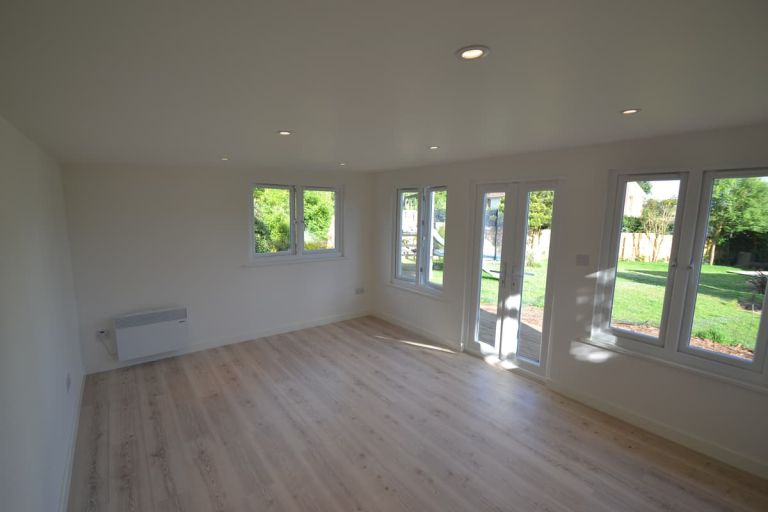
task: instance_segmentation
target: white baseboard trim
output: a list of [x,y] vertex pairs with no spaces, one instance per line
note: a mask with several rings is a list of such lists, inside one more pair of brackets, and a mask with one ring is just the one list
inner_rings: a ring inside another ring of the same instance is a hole
[[370,311],[360,311],[328,316],[306,321],[296,322],[254,332],[212,340],[202,341],[193,341],[183,349],[176,351],[123,362],[115,361],[108,365],[88,369],[88,374],[97,373],[177,356],[256,339],[294,331],[352,319],[370,315]]
[[555,392],[643,429],[691,449],[758,476],[768,479],[768,465],[760,461],[685,432],[668,425],[634,413],[626,409],[604,401],[586,393],[575,392],[564,385],[548,378],[545,382],[546,386]]
[[74,418],[72,423],[71,438],[65,462],[65,471],[63,478],[58,508],[58,512],[67,512],[72,476],[74,462],[74,458],[78,436],[79,428],[79,422],[85,383],[85,374],[83,374],[80,379],[79,394],[75,404]]
[[[546,379],[542,382],[553,391],[643,429],[738,468],[764,478],[768,478],[768,467],[765,463],[651,419],[634,413],[619,406],[606,402],[584,393],[576,392],[554,380]],[[445,339],[423,328],[382,312],[360,311],[324,317],[308,321],[292,323],[243,335],[224,338],[214,341],[201,341],[192,343],[183,350],[128,362],[117,362],[113,365],[91,370],[87,373],[95,373],[134,365],[255,339],[347,320],[370,315],[408,330],[438,345],[457,351],[461,351],[461,344],[457,341]],[[66,492],[61,492],[64,499],[62,506],[66,507],[68,484],[71,474],[67,474],[65,479],[67,483]],[[70,458],[74,453],[74,445],[77,435],[77,426],[75,426],[75,437],[71,451]],[[533,374],[529,375],[537,380],[541,380],[540,376]],[[76,422],[79,420],[79,403]]]
[[454,351],[461,351],[461,343],[452,340],[448,341],[442,337],[438,336],[433,333],[418,326],[409,323],[388,314],[380,312],[372,312],[370,315],[413,332],[414,333],[436,344]]
[[[510,370],[511,371],[540,382],[555,392],[631,424],[696,451],[748,472],[768,479],[768,465],[760,461],[734,451],[651,419],[634,413],[626,409],[598,399],[590,395],[573,391],[569,388],[551,379],[546,379],[522,368]],[[376,312],[371,315],[411,331],[439,345],[459,351],[461,346],[457,342],[449,343],[429,331],[381,312]],[[482,354],[474,350],[469,349],[464,352],[475,357],[483,358]]]

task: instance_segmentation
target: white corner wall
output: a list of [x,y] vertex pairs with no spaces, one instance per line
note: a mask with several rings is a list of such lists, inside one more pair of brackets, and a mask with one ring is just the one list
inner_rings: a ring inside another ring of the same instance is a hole
[[[116,315],[139,310],[176,305],[188,307],[189,345],[186,352],[367,314],[369,310],[369,272],[371,176],[338,172],[312,173],[239,169],[222,164],[206,169],[99,166],[69,166],[65,168],[65,187],[70,225],[84,364],[89,373],[119,366],[95,337],[97,330],[110,327],[110,320]],[[344,186],[344,259],[320,261],[248,267],[250,187],[258,183]],[[356,287],[366,287],[366,294],[355,295]]]
[[[605,362],[592,362],[585,356],[599,349],[575,341],[590,334],[595,283],[590,276],[596,271],[608,194],[609,170],[670,170],[768,167],[768,125],[763,125],[512,156],[378,173],[375,182],[375,254],[373,311],[378,315],[458,347],[462,339],[465,295],[469,285],[472,205],[475,183],[509,180],[540,180],[559,179],[563,185],[555,203],[561,223],[554,228],[551,257],[554,300],[548,382],[553,389],[737,466],[768,477],[768,393],[762,393],[650,361],[610,352]],[[448,185],[445,294],[439,300],[390,285],[395,187],[414,185]],[[590,267],[576,267],[576,254],[589,254]]]
[[[58,166],[31,142],[0,117],[0,510],[7,512],[48,512],[62,510],[66,500],[83,377],[62,185]],[[68,391],[66,385],[68,374],[71,383]]]

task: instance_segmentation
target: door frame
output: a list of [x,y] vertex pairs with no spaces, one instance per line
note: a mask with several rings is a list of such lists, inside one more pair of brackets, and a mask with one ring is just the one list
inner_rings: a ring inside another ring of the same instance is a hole
[[[469,259],[471,271],[465,299],[463,345],[467,352],[487,359],[491,362],[500,362],[503,366],[511,369],[520,368],[539,377],[546,377],[548,373],[550,353],[551,319],[554,307],[553,278],[553,265],[548,264],[547,269],[541,350],[539,364],[514,355],[501,360],[500,355],[503,348],[503,332],[499,332],[497,319],[496,345],[492,351],[488,351],[488,345],[476,341],[477,311],[479,302],[481,253],[483,238],[482,226],[484,215],[484,206],[483,197],[486,192],[504,191],[513,202],[513,208],[505,210],[505,227],[509,226],[502,237],[502,265],[506,265],[506,278],[504,283],[500,282],[499,306],[501,306],[502,290],[508,289],[504,296],[509,296],[512,290],[511,275],[518,264],[524,265],[522,259],[526,250],[525,240],[515,248],[515,239],[519,240],[527,226],[528,203],[519,200],[527,196],[528,192],[539,190],[552,190],[556,194],[553,202],[552,235],[550,242],[550,256],[557,245],[556,241],[555,230],[559,230],[559,204],[562,200],[560,190],[560,180],[517,179],[516,180],[474,183],[473,190],[471,223],[469,231],[473,243],[469,244],[471,253]],[[516,288],[521,290],[520,284],[516,282]],[[519,326],[514,326],[516,332]]]

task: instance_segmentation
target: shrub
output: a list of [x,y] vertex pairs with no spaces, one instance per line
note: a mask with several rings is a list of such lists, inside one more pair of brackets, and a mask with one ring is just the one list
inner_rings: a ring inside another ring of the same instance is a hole
[[766,288],[768,284],[768,274],[762,271],[757,271],[755,275],[751,277],[748,281],[749,285],[755,293],[762,295],[766,294]]
[[719,330],[715,328],[710,327],[708,328],[698,330],[693,333],[694,337],[712,341],[718,343],[724,343],[726,337]]

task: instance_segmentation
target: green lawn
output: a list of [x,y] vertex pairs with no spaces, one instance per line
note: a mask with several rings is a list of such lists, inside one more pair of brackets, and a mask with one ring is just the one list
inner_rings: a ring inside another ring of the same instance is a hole
[[[737,269],[733,267],[712,265],[704,265],[699,285],[693,329],[694,336],[712,340],[727,345],[742,345],[754,351],[760,315],[743,308],[739,303],[739,299],[748,300],[754,295],[748,285],[746,276],[729,272]],[[613,320],[634,323],[643,323],[648,321],[648,325],[658,327],[664,298],[664,285],[667,273],[667,263],[647,263],[626,261],[619,264],[613,314]],[[762,300],[762,296],[757,296],[758,301]]]
[[[523,293],[524,304],[543,308],[544,304],[547,266],[533,268],[526,268],[525,273],[526,273],[525,284]],[[498,279],[487,274],[483,275],[483,284],[481,290],[481,302],[484,304],[496,304],[498,296]],[[442,271],[438,270],[432,270],[433,275],[442,277]]]
[[[759,314],[744,309],[739,303],[739,299],[749,300],[753,295],[745,276],[727,272],[736,268],[724,266],[704,265],[702,273],[693,328],[694,336],[712,340],[727,345],[742,345],[753,350],[759,325]],[[659,327],[664,297],[664,286],[667,273],[667,263],[626,262],[619,263],[613,314],[613,321],[645,325]],[[523,294],[524,304],[543,307],[546,276],[546,266],[536,268],[527,268]],[[499,280],[485,273],[481,290],[481,301],[486,304],[496,304]],[[756,296],[759,302],[763,296]]]

